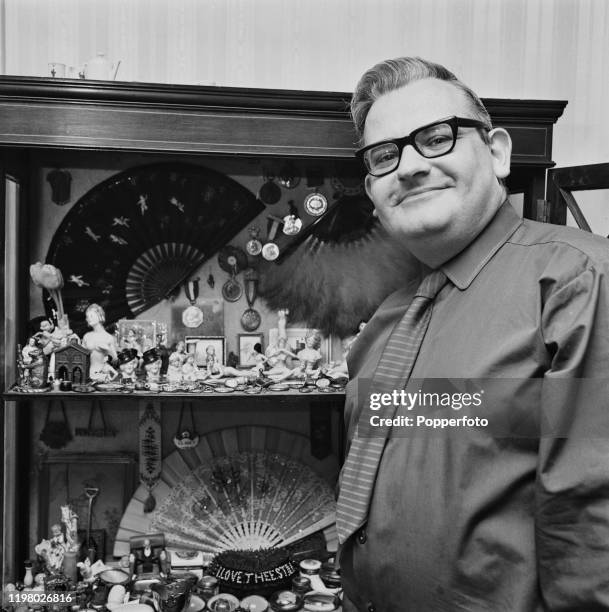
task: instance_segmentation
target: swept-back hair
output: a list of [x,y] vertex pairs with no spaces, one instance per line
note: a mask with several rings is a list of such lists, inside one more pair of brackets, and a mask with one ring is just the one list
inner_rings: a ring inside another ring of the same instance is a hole
[[[416,81],[428,78],[433,78],[449,82],[462,91],[470,103],[475,118],[483,122],[488,129],[492,129],[492,123],[488,112],[477,94],[461,81],[450,71],[443,66],[417,57],[401,57],[381,62],[369,69],[360,79],[355,89],[351,102],[351,113],[357,136],[359,146],[363,144],[363,135],[366,119],[371,106],[380,96]],[[485,136],[487,132],[481,131]]]

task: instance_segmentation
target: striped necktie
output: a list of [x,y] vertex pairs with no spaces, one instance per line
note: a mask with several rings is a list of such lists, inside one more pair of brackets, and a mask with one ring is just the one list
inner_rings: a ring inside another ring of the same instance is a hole
[[[370,393],[390,393],[405,387],[417,357],[431,317],[433,300],[442,287],[446,284],[447,278],[441,270],[435,270],[424,278],[406,312],[389,337],[371,381]],[[341,473],[340,490],[337,503],[336,520],[339,541],[342,543],[366,521],[370,501],[378,469],[389,431],[388,427],[382,428],[376,435],[368,434],[361,435],[360,425],[369,418],[370,414],[364,407]],[[393,418],[398,405],[387,407],[387,412],[383,412],[383,417]],[[361,429],[367,429],[364,424]]]

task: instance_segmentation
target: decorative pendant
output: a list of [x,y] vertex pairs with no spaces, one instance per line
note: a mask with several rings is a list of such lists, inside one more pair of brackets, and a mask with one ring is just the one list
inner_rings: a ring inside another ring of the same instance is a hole
[[317,217],[323,215],[326,211],[328,206],[327,199],[321,193],[315,192],[306,196],[304,203],[304,207],[306,211],[309,215]]
[[197,446],[200,438],[195,428],[192,403],[189,403],[190,420],[191,424],[191,429],[182,426],[185,407],[184,402],[181,407],[177,431],[173,439],[174,445],[179,449],[191,449]]
[[298,216],[298,211],[295,205],[293,200],[289,200],[290,213],[283,218],[283,226],[282,230],[284,234],[289,235],[295,235],[301,230],[302,226],[302,220]]
[[279,248],[274,242],[270,242],[265,244],[262,250],[262,254],[263,258],[269,261],[273,261],[278,258],[279,254]]
[[213,289],[215,286],[215,279],[210,268],[210,272],[207,278],[207,283],[209,287]]
[[261,325],[261,315],[253,307],[254,304],[257,297],[257,288],[259,279],[259,275],[253,268],[249,268],[244,274],[245,293],[248,306],[241,318],[241,324],[243,329],[249,332],[255,331]]
[[152,491],[159,481],[162,465],[161,440],[161,409],[160,404],[149,403],[145,406],[140,404],[139,413],[139,454],[140,480],[146,487],[148,491],[148,496],[144,503],[144,513],[152,512],[157,504]]
[[263,258],[269,261],[275,260],[279,255],[279,247],[273,241],[276,235],[280,223],[283,223],[283,220],[274,216],[269,216],[268,219],[270,224],[270,228],[268,232],[266,244],[262,247],[262,254]]
[[236,281],[234,277],[232,277],[225,282],[222,288],[222,294],[224,299],[229,302],[235,302],[239,300],[243,292],[240,284]]
[[220,252],[218,256],[218,260],[220,267],[231,275],[229,279],[224,284],[222,288],[222,294],[225,300],[229,302],[236,302],[242,296],[242,287],[235,278],[237,274],[247,266],[247,256],[243,250],[239,248],[230,246],[226,246]]
[[260,229],[259,227],[252,227],[248,229],[251,238],[246,244],[246,250],[249,255],[254,256],[259,255],[262,251],[262,244],[259,239]]
[[194,328],[198,327],[203,323],[204,317],[202,310],[196,305],[196,301],[199,294],[199,278],[196,278],[184,284],[185,294],[191,305],[185,309],[182,315],[182,321],[185,326],[189,328]]

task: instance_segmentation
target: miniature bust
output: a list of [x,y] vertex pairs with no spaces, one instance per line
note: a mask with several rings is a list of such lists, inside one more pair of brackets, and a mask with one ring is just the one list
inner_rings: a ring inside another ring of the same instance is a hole
[[146,373],[146,378],[149,383],[158,383],[160,380],[160,374],[162,362],[160,357],[156,349],[150,349],[143,354],[144,369]]
[[93,330],[86,333],[83,338],[82,345],[91,351],[90,362],[89,379],[97,381],[104,381],[108,373],[104,371],[108,356],[113,360],[117,358],[117,349],[116,340],[114,336],[107,332],[103,326],[105,322],[105,313],[102,307],[97,304],[91,304],[87,309],[85,314],[87,323]]
[[118,355],[120,375],[123,382],[135,382],[136,378],[136,371],[138,364],[138,360],[137,351],[134,349],[123,349]]

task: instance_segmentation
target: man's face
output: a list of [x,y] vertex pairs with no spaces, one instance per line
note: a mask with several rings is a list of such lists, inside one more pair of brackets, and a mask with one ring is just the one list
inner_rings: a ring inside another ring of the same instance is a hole
[[[491,146],[485,143],[476,128],[459,128],[455,147],[450,153],[432,160],[419,155],[410,144],[403,150],[399,166],[391,173],[382,177],[366,176],[366,190],[374,204],[381,223],[391,234],[399,238],[422,241],[432,244],[434,238],[442,239],[442,245],[452,242],[464,246],[474,239],[489,221],[503,199],[503,190],[498,181],[509,173],[509,149],[507,153],[507,170],[504,162],[498,162]],[[423,79],[383,95],[373,103],[366,120],[363,144],[368,145],[379,141],[405,136],[417,128],[447,117],[455,116],[475,119],[471,104],[459,89],[447,82],[435,79]]]

